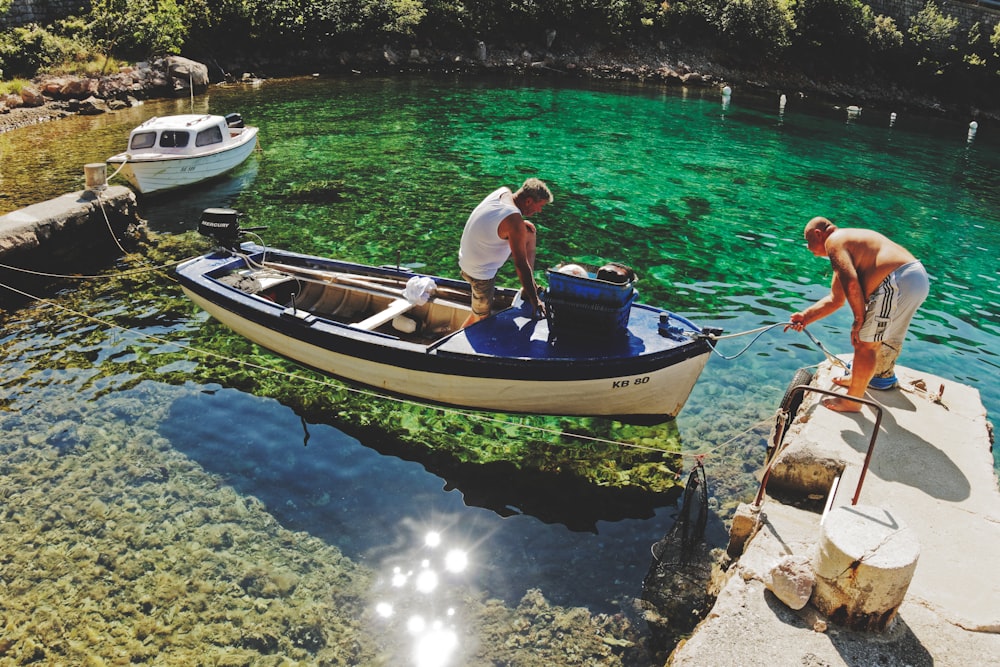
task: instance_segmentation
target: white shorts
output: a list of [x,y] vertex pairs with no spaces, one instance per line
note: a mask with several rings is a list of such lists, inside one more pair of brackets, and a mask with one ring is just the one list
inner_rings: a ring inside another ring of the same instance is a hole
[[859,332],[860,341],[868,342],[896,342],[901,344],[914,314],[929,294],[929,280],[926,270],[918,260],[900,267],[887,276],[869,297],[866,306],[865,320]]

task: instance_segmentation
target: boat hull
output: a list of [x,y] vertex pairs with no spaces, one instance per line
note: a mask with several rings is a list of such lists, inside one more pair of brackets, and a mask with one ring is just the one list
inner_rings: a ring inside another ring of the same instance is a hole
[[246,127],[232,142],[212,151],[195,155],[121,154],[108,158],[107,163],[114,165],[123,165],[119,172],[140,194],[168,191],[195,184],[221,176],[239,166],[251,155],[257,144],[257,127]]
[[[486,411],[574,416],[602,416],[643,423],[657,423],[675,417],[686,402],[712,352],[706,340],[697,338],[670,340],[657,332],[659,316],[666,311],[639,304],[633,305],[628,335],[615,341],[588,340],[552,341],[546,320],[534,320],[522,308],[510,307],[477,324],[451,333],[429,345],[409,342],[388,334],[303,315],[290,315],[288,308],[218,283],[211,277],[226,260],[202,258],[178,266],[178,277],[186,296],[225,326],[268,350],[325,373],[388,392],[434,403]],[[443,285],[463,285],[436,278]]]

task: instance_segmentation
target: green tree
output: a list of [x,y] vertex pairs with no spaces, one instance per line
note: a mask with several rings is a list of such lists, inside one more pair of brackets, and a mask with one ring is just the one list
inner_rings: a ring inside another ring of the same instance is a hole
[[22,77],[31,78],[41,71],[50,70],[66,62],[80,61],[87,58],[91,45],[85,41],[69,38],[35,24],[29,24],[0,33],[0,69],[6,77]]
[[928,0],[925,6],[910,19],[910,26],[907,32],[908,42],[914,50],[918,69],[935,76],[941,76],[955,61],[958,54],[957,40],[958,20],[953,17],[944,15],[933,0]]
[[797,50],[802,53],[813,67],[819,69],[853,67],[868,61],[870,54],[869,48],[871,37],[875,31],[875,18],[870,7],[859,0],[800,0],[795,9],[795,20],[797,27],[796,42]]
[[90,34],[95,44],[107,53],[134,60],[140,60],[154,56],[180,53],[187,30],[182,13],[174,0],[92,0],[88,17]]
[[664,0],[661,6],[660,17],[666,29],[670,34],[681,37],[685,40],[706,41],[721,37],[721,23],[720,18],[727,0]]
[[776,60],[791,44],[791,38],[795,25],[792,11],[787,0],[729,0],[722,9],[719,19],[719,29],[725,40],[739,49],[741,58],[759,61]]
[[[994,75],[1000,78],[1000,23],[997,23],[994,27],[993,32],[989,39],[992,49],[992,64],[991,69]],[[996,85],[997,81],[994,81],[994,85]]]

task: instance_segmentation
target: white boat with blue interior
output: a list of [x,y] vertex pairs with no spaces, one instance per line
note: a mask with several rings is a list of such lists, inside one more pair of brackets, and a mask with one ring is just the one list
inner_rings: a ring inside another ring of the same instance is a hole
[[517,290],[498,287],[492,316],[462,329],[471,309],[470,288],[465,281],[421,274],[397,267],[371,266],[290,252],[241,241],[236,211],[211,208],[205,212],[199,229],[220,243],[213,252],[180,264],[175,271],[185,295],[224,325],[269,350],[325,373],[397,394],[439,404],[499,412],[612,417],[632,422],[655,423],[675,417],[682,408],[711,354],[710,338],[720,331],[702,328],[680,315],[638,302],[632,280],[620,284],[548,270],[549,288],[543,293],[549,317],[533,319],[530,307],[519,305]]

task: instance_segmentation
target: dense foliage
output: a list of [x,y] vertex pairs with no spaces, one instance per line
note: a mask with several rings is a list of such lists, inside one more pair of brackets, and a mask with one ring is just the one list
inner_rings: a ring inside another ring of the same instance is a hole
[[[175,52],[208,62],[280,62],[287,70],[340,62],[339,54],[392,48],[450,51],[472,54],[479,40],[490,46],[545,51],[579,51],[592,46],[653,52],[662,47],[690,53],[700,52],[722,65],[802,71],[805,75],[845,79],[875,75],[976,102],[975,95],[997,95],[1000,66],[1000,23],[975,25],[967,32],[933,0],[900,24],[859,0],[216,0],[92,0],[88,12],[44,26],[32,25],[0,31],[0,69],[8,78],[57,69],[99,53],[132,61]],[[0,16],[9,10],[10,0],[0,0]]]

